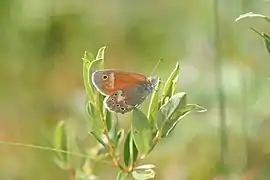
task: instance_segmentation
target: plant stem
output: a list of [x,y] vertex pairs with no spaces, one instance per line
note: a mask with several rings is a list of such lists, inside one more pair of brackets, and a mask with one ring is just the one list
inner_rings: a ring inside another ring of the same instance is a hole
[[77,180],[75,178],[75,174],[76,174],[73,168],[71,168],[69,169],[69,173],[70,177],[69,175],[70,179],[71,180]]
[[[242,109],[242,130],[244,141],[244,152],[246,156],[247,161],[246,162],[246,166],[244,167],[244,171],[247,167],[248,168],[249,155],[248,144],[249,146],[247,134],[248,134],[248,126],[247,128],[248,122],[248,96],[247,91],[248,91],[247,87],[246,68],[244,68],[242,72],[242,81],[241,85],[242,85],[241,91],[242,97],[242,105],[241,103]],[[241,5],[242,11],[245,11],[249,9],[251,5],[251,1],[249,0],[242,0],[241,3],[242,3]],[[258,32],[254,29],[251,29],[254,31],[263,37],[263,35]],[[242,39],[243,38],[246,40],[245,36],[242,35]],[[245,62],[242,62],[243,64],[244,65]],[[247,41],[246,43],[248,43]]]
[[[59,152],[67,154],[72,155],[79,157],[85,158],[89,158],[89,156],[89,155],[78,153],[68,151],[60,149],[57,149],[49,147],[42,146],[30,144],[21,143],[17,142],[10,142],[4,141],[0,141],[0,145],[2,144],[15,146],[26,147],[37,149],[45,150],[46,151]],[[98,159],[94,158],[90,157],[92,160],[96,160]]]
[[219,0],[214,0],[213,3],[214,7],[214,11],[213,16],[214,14],[214,44],[215,52],[214,50],[215,68],[215,77],[217,93],[218,102],[219,102],[218,109],[219,107],[220,127],[220,167],[223,171],[227,171],[225,160],[225,158],[227,151],[227,143],[226,122],[225,101],[225,100],[223,84],[222,69],[222,64],[221,43],[220,36],[219,15]]
[[[128,172],[128,170],[123,167],[120,163],[119,161],[119,157],[117,156],[116,151],[109,135],[109,131],[107,126],[106,123],[106,116],[105,118],[102,112],[99,107],[100,107],[99,104],[95,103],[96,106],[99,111],[100,115],[101,114],[103,126],[103,134],[104,134],[108,144],[108,146],[110,150],[110,155],[112,159],[113,166],[120,168],[123,171]],[[100,102],[96,100],[95,102]]]

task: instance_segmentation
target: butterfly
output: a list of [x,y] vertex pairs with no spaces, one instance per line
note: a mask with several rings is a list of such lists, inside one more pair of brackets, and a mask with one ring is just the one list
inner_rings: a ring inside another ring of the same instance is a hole
[[148,77],[144,75],[136,73],[110,69],[106,69],[104,70],[100,70],[93,72],[92,77],[92,82],[95,87],[99,92],[105,96],[104,102],[105,106],[109,111],[123,114],[128,112],[144,102],[144,101],[155,89],[158,83],[159,78],[155,77]]

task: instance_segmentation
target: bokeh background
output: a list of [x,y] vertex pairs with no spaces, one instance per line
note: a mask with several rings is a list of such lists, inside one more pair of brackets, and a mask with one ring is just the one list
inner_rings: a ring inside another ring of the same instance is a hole
[[[270,2],[254,0],[231,1],[219,0],[218,12],[219,46],[214,45],[216,30],[215,26],[214,1],[174,0],[160,1],[127,1],[47,0],[0,0],[0,6],[0,131],[0,141],[6,141],[40,145],[50,147],[53,132],[56,125],[60,120],[72,119],[77,129],[84,124],[86,118],[84,114],[85,93],[82,78],[82,58],[85,51],[96,53],[99,48],[106,44],[105,67],[133,71],[149,75],[157,61],[163,56],[163,62],[155,73],[163,79],[167,78],[177,61],[181,65],[181,75],[177,84],[178,90],[188,92],[188,103],[196,103],[208,109],[206,113],[189,115],[180,123],[169,138],[161,142],[145,162],[156,164],[156,180],[187,180],[240,179],[246,177],[250,179],[263,180],[270,179],[270,162],[267,158],[270,148],[270,113],[269,109],[270,95],[270,65],[269,56],[261,38],[247,28],[252,27],[269,34],[270,24],[260,19],[248,19],[235,24],[235,19],[241,14],[249,11],[269,15]],[[52,152],[22,147],[0,144],[0,180],[28,180],[69,179],[69,173],[59,168],[54,162]],[[216,47],[220,51],[225,107],[226,131],[227,143],[221,140],[221,135],[218,90],[216,83]],[[102,179],[115,179],[116,173],[112,167],[100,165],[95,174]],[[220,160],[224,155],[228,173],[226,177],[221,175]],[[87,131],[75,134],[81,139],[87,138]],[[120,121],[125,121],[129,116],[123,116]],[[147,106],[147,102],[141,106],[144,111]]]

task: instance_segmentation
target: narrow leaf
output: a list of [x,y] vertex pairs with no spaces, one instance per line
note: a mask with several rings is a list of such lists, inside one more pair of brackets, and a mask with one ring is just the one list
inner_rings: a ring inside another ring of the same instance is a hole
[[129,169],[137,159],[138,155],[138,149],[137,149],[132,137],[131,131],[129,131],[126,138],[124,145],[124,160],[125,164]]
[[146,164],[144,165],[138,166],[134,169],[151,169],[155,168],[155,165],[151,164]]
[[130,180],[130,174],[126,173],[127,172],[120,171],[119,173],[118,171],[117,180]]
[[185,92],[181,92],[172,96],[168,101],[168,102],[161,106],[161,107],[158,113],[157,124],[157,125],[159,129],[163,126],[164,122],[165,122],[170,119],[173,114],[178,110],[186,106],[186,94]]
[[261,33],[256,30],[257,29],[251,28],[251,30],[252,30],[258,34],[263,38],[265,44],[266,50],[267,48],[268,53],[270,53],[270,38],[267,34],[263,32]]
[[252,12],[248,12],[248,13],[243,14],[236,18],[235,22],[237,22],[244,19],[249,18],[261,18],[267,21],[268,22],[270,22],[270,19],[268,17],[261,14],[257,14]]
[[[67,134],[67,151],[77,153],[81,153],[77,143],[76,134],[73,132],[71,132]],[[80,158],[76,156],[69,154],[67,154],[67,161],[69,165],[75,169],[79,168],[81,166],[82,162],[82,158]]]
[[[60,121],[57,125],[54,132],[54,148],[56,149],[67,150],[67,143],[65,130],[64,121]],[[57,156],[59,159],[59,160],[64,162],[65,164],[67,159],[66,157],[66,154],[64,154],[60,152],[56,152]]]
[[191,111],[199,113],[204,112],[206,112],[208,110],[203,107],[199,105],[195,104],[188,104],[186,108],[187,109]]
[[187,115],[192,112],[204,112],[207,110],[202,107],[198,105],[194,104],[188,104],[186,107],[179,109],[175,112],[171,118],[166,121],[162,128],[162,133],[161,137],[163,138],[168,136],[180,121],[181,120]]
[[158,110],[160,108],[159,104],[158,100],[159,102],[159,94],[160,84],[160,80],[159,80],[156,86],[155,90],[152,94],[150,101],[148,110],[148,114],[147,116],[150,122],[151,126],[152,128],[154,124],[157,116]]
[[56,157],[54,159],[55,164],[60,168],[64,170],[68,170],[70,167],[70,165],[66,162],[63,161]]
[[165,103],[166,99],[168,99],[174,94],[176,82],[177,82],[180,72],[180,67],[178,63],[177,63],[175,68],[170,75],[166,82],[164,86],[162,95],[160,105],[163,105]]
[[[93,102],[95,101],[95,94],[99,93],[98,92],[95,88],[90,80],[91,80],[92,73],[98,69],[102,69],[104,65],[104,55],[106,47],[101,47],[98,52],[95,60],[93,59],[93,55],[90,56],[86,51],[85,56],[83,59],[83,75],[84,85],[86,90],[87,98]],[[87,59],[87,58],[91,58],[92,59]]]
[[93,56],[87,56],[88,53],[86,51],[84,59],[83,57],[82,60],[83,58],[83,80],[86,92],[87,98],[88,100],[89,98],[89,100],[94,98],[94,91],[93,87],[94,88],[90,83],[89,76],[90,66],[94,60],[95,59],[87,59]]
[[131,161],[132,156],[131,158],[130,148],[131,134],[131,132],[129,131],[126,137],[124,144],[124,161],[126,166],[129,166]]
[[94,138],[102,145],[103,145],[104,148],[108,148],[107,147],[106,143],[97,136],[96,133],[92,132],[90,132],[91,136],[92,134]]
[[115,142],[114,142],[116,149],[119,145],[119,143],[120,145],[123,140],[124,136],[124,130],[122,129],[123,130],[119,130],[117,133],[117,137],[116,135]]
[[138,109],[139,108],[134,108],[133,112],[132,123],[133,127],[137,130],[139,131],[143,130],[148,129],[150,128],[150,124],[148,119],[143,112]]
[[105,107],[106,111],[105,109],[105,113],[106,117],[105,115],[106,120],[106,124],[108,131],[110,131],[112,127],[112,119],[111,114]]
[[139,180],[144,180],[153,179],[155,176],[155,171],[152,169],[135,169],[132,173],[132,177],[133,175],[134,179]]
[[138,149],[141,155],[141,159],[142,157],[143,159],[148,152],[150,148],[150,144],[152,137],[151,130],[151,126],[148,119],[147,118],[139,109],[135,108],[133,111],[132,124],[132,133],[136,146]]
[[131,151],[132,155],[131,153],[132,160],[131,163],[133,166],[136,161],[138,157],[138,153],[139,153],[136,145],[132,136],[131,140],[130,145],[132,149]]
[[115,122],[113,128],[113,139],[115,142],[116,144],[117,139],[116,141],[119,132],[120,130],[119,120],[117,115],[115,112],[114,116],[115,114]]
[[115,119],[114,130],[114,135],[116,135],[120,129],[120,127],[118,115],[117,113],[113,114],[115,115]]
[[92,120],[94,115],[94,111],[93,113],[94,109],[93,110],[92,105],[90,101],[89,100],[86,104],[85,109],[87,115],[90,120]]
[[101,47],[98,51],[98,52],[96,56],[96,60],[103,60],[104,58],[104,57],[106,46]]
[[103,126],[102,119],[101,115],[94,104],[89,101],[88,102],[86,105],[86,111],[88,116],[90,120],[94,122],[97,126],[95,127],[102,128]]
[[84,61],[88,61],[89,63],[95,60],[93,54],[86,51],[85,51],[84,55],[82,59]]

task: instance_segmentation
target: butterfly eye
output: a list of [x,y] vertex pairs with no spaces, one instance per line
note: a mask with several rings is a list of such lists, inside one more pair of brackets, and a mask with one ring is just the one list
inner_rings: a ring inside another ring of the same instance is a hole
[[108,76],[107,75],[103,75],[102,78],[103,80],[107,80],[108,78]]
[[126,109],[123,107],[121,107],[120,110],[123,111]]

